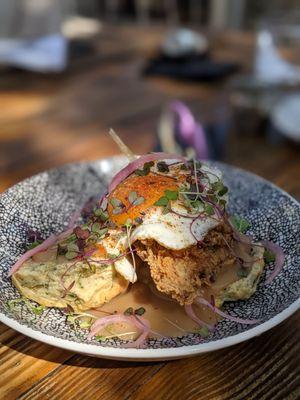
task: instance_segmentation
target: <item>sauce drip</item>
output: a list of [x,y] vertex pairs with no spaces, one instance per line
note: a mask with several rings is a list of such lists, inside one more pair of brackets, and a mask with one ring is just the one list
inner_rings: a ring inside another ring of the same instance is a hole
[[[93,314],[100,318],[110,313],[125,313],[123,312],[131,306],[134,310],[141,307],[145,308],[146,312],[143,316],[150,322],[151,330],[159,333],[160,335],[174,337],[182,336],[192,332],[196,332],[200,328],[185,312],[184,308],[168,297],[145,284],[141,282],[137,282],[133,285],[131,285],[127,292],[118,296],[103,306],[97,311],[93,310]],[[211,294],[216,296],[222,288],[240,279],[237,275],[239,265],[235,264],[230,268],[225,268],[219,273],[215,283],[209,288],[203,289],[203,297],[210,301]],[[202,306],[194,305],[193,308],[197,316],[206,323],[212,324],[216,324],[217,320],[216,316],[207,306]],[[106,336],[111,334],[111,331],[116,334],[136,331],[136,328],[120,323],[113,326],[109,331],[103,330],[98,334]],[[127,340],[136,338],[137,334],[130,334],[123,337]],[[149,337],[160,337],[152,332]]]

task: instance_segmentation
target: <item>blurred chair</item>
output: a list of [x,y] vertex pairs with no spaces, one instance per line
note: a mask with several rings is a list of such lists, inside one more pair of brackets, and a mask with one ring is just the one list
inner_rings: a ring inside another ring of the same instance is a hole
[[209,24],[210,28],[218,30],[228,28],[239,29],[242,27],[244,18],[246,4],[246,0],[210,0]]
[[61,22],[74,6],[71,0],[64,0],[63,2],[59,0],[0,0],[0,36],[8,38],[35,38],[51,34],[56,33],[60,30]]
[[64,69],[66,65],[67,49],[67,41],[61,33],[61,24],[65,17],[66,13],[70,11],[67,0],[63,2],[59,0],[0,0],[0,63],[7,65],[12,65],[41,72],[60,71]]
[[[179,15],[178,8],[176,0],[164,0],[160,1],[148,0],[133,0],[134,8],[137,19],[137,22],[141,25],[148,25],[151,21],[151,12],[153,8],[159,8],[162,10],[166,20],[168,24],[177,24],[179,21]],[[105,9],[105,13],[107,17],[111,22],[115,22],[118,20],[121,9],[122,0],[104,0]]]
[[[153,11],[160,11],[168,25],[178,25],[180,22],[180,12],[182,4],[186,7],[188,16],[188,22],[196,23],[203,22],[207,26],[213,29],[233,28],[238,29],[242,26],[245,12],[246,0],[210,0],[206,1],[200,0],[189,0],[181,3],[177,0],[132,0],[137,21],[140,25],[148,25],[151,21],[151,16]],[[122,11],[122,7],[126,2],[123,0],[103,0],[106,15],[109,21],[113,22],[117,22]],[[204,13],[204,8],[208,8],[208,10]],[[206,20],[202,17],[207,16]]]

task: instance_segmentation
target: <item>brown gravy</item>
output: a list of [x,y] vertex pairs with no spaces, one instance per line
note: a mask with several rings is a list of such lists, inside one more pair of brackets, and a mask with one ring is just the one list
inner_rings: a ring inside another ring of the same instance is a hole
[[[142,282],[138,282],[133,285],[131,285],[126,293],[118,296],[108,303],[103,306],[97,311],[93,310],[93,314],[102,317],[110,313],[122,313],[131,306],[134,310],[143,307],[146,311],[143,316],[150,322],[152,331],[157,332],[161,335],[166,336],[181,336],[191,332],[196,332],[199,327],[185,312],[184,308],[174,301],[159,293],[155,294],[156,290],[151,290],[149,286]],[[218,275],[216,282],[209,288],[203,290],[203,297],[210,301],[211,294],[216,295],[223,288],[239,279],[237,273],[239,265],[235,265],[223,269]],[[126,324],[114,324],[113,328],[99,332],[99,335],[107,336],[117,334],[124,334],[124,339],[131,339],[137,336],[133,333],[126,335],[126,332],[135,332],[137,329]],[[200,319],[208,323],[213,324],[217,322],[215,314],[206,306],[195,306],[193,307],[196,314]],[[151,337],[158,337],[158,335],[151,333]]]

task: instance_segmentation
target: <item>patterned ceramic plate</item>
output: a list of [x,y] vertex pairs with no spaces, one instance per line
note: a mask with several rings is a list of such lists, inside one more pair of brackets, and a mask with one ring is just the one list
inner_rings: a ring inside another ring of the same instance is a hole
[[89,163],[70,164],[32,177],[14,186],[0,196],[0,320],[10,327],[26,335],[49,344],[77,352],[100,357],[134,360],[151,360],[180,358],[218,349],[238,343],[260,334],[280,323],[298,309],[300,304],[300,205],[293,198],[270,183],[250,173],[220,163],[216,165],[223,171],[225,181],[230,189],[230,197],[229,212],[245,216],[252,224],[251,233],[255,239],[269,239],[279,244],[287,256],[283,270],[274,280],[271,285],[265,285],[265,275],[271,272],[272,266],[267,266],[256,293],[247,301],[239,301],[228,304],[224,307],[234,316],[259,319],[261,323],[255,326],[243,325],[227,320],[221,320],[212,336],[204,340],[197,334],[190,334],[176,338],[150,339],[146,349],[135,349],[121,348],[118,340],[111,339],[101,343],[87,340],[87,334],[76,331],[66,322],[66,316],[57,309],[47,309],[40,315],[33,315],[22,302],[12,309],[8,305],[10,300],[20,296],[7,277],[7,270],[24,250],[25,234],[28,227],[42,233],[45,238],[52,233],[64,230],[69,217],[87,198],[103,193],[110,178],[125,162],[124,157],[115,157]]

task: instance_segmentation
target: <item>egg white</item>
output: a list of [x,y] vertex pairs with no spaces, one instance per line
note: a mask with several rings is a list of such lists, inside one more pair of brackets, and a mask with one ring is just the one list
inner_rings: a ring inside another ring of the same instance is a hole
[[[191,218],[177,215],[171,212],[167,214],[163,214],[161,207],[152,207],[146,215],[142,224],[137,227],[134,231],[131,238],[132,242],[139,240],[154,240],[166,248],[174,250],[179,250],[187,248],[202,240],[208,232],[220,223],[214,219],[207,217],[193,221]],[[175,210],[180,208],[173,204],[172,209]]]
[[[154,240],[166,248],[174,250],[181,250],[189,247],[204,239],[208,232],[222,222],[214,214],[213,219],[209,216],[197,219],[193,223],[193,218],[183,216],[188,214],[186,209],[180,200],[175,200],[171,202],[171,212],[164,214],[162,207],[154,206],[146,211],[142,224],[136,227],[131,237],[132,242],[139,240]],[[213,168],[206,165],[202,165],[201,170],[208,175],[210,184],[215,182],[222,177],[221,171],[216,168]],[[170,172],[166,175],[175,176],[179,171],[177,166],[170,166]],[[228,198],[226,194],[223,198],[226,202]],[[180,172],[186,174],[185,172],[181,171]],[[195,213],[195,218],[198,216]]]

